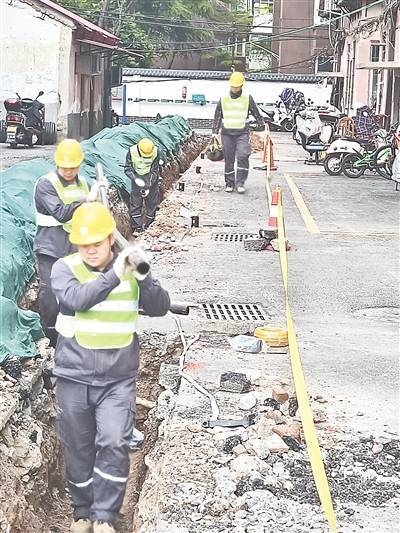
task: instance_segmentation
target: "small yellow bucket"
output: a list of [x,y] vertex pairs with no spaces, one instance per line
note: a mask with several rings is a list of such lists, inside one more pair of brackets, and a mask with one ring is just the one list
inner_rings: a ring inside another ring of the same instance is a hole
[[272,347],[283,347],[288,346],[288,332],[282,328],[269,325],[265,325],[267,326],[257,327],[254,332],[254,336],[263,341],[267,344]]

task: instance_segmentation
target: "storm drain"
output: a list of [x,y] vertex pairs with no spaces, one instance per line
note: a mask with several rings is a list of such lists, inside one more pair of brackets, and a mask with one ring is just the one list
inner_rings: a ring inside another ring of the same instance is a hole
[[257,235],[256,234],[248,233],[218,233],[213,235],[213,239],[214,241],[223,242],[241,242],[245,240],[257,237]]
[[265,321],[267,318],[264,309],[258,304],[233,304],[211,303],[203,303],[202,307],[207,318],[211,320],[228,320],[251,321]]

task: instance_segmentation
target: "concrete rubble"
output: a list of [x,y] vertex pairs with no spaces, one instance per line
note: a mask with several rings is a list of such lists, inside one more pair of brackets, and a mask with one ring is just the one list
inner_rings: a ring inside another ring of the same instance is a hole
[[[265,533],[277,530],[287,533],[313,532],[328,533],[328,528],[316,493],[289,366],[288,348],[263,348],[259,354],[240,353],[226,343],[226,335],[250,335],[256,326],[266,324],[215,321],[210,324],[201,314],[198,307],[201,301],[230,301],[229,293],[238,289],[226,283],[224,269],[228,263],[232,271],[230,278],[244,274],[236,262],[237,253],[205,242],[215,231],[257,233],[257,227],[241,227],[237,222],[228,223],[227,212],[235,221],[234,206],[220,214],[224,200],[219,193],[220,181],[214,181],[214,169],[206,162],[202,164],[202,178],[190,172],[185,175],[186,189],[169,198],[172,217],[180,212],[180,207],[191,203],[200,214],[200,228],[184,229],[186,223],[182,218],[178,229],[171,228],[163,237],[174,248],[175,260],[165,251],[157,253],[157,267],[165,270],[165,279],[181,298],[192,302],[190,318],[181,319],[188,342],[196,333],[201,335],[187,353],[186,362],[189,374],[212,394],[220,407],[220,418],[238,420],[246,413],[256,418],[250,427],[204,429],[201,424],[210,417],[210,402],[183,379],[175,396],[174,408],[160,426],[157,442],[146,458],[148,470],[135,514],[134,531],[142,533],[205,533],[209,532],[250,533]],[[330,483],[340,530],[347,533],[377,532],[365,526],[371,523],[371,506],[380,526],[400,502],[397,494],[400,483],[398,459],[377,446],[377,437],[363,442],[361,436],[348,428],[344,429],[336,418],[332,417],[331,400],[317,387],[311,402],[320,443]],[[269,324],[282,324],[283,302],[270,298],[273,280],[281,279],[275,254],[253,254],[245,249],[253,278],[253,284],[243,283],[240,288],[242,301],[254,301],[254,289],[258,282],[268,296]],[[203,200],[196,201],[199,179],[206,180],[208,187]],[[156,241],[153,236],[144,236],[151,249]],[[216,280],[214,284],[207,284],[202,277],[206,274]],[[187,244],[181,251],[175,242]],[[189,268],[191,276],[184,274],[184,266]],[[213,264],[212,272],[206,269],[211,260]],[[191,291],[189,283],[198,287]],[[354,466],[349,469],[346,459]],[[210,205],[210,194],[214,195]]]

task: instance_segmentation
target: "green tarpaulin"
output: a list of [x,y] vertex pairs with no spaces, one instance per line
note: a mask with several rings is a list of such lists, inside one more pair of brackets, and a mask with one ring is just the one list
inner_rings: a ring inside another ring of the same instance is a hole
[[[34,271],[34,257],[32,249],[35,232],[33,197],[34,184],[39,177],[54,169],[53,162],[43,159],[36,159],[16,164],[0,173],[0,362],[9,354],[21,357],[33,357],[36,353],[34,342],[43,335],[38,314],[19,309],[17,303]],[[178,116],[162,118],[155,123],[133,123],[127,126],[103,130],[82,144],[86,156],[80,172],[91,181],[95,178],[95,163],[102,162],[105,174],[125,198],[130,191],[130,181],[124,174],[124,164],[128,148],[144,137],[150,137],[157,146],[162,159],[174,158],[178,155],[180,147],[192,133],[185,119]]]

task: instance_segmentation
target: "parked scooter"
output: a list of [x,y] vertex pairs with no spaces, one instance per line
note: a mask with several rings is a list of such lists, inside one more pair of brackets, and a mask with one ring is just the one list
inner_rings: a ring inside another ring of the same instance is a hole
[[362,145],[355,139],[340,138],[333,141],[329,147],[326,152],[326,156],[324,160],[324,168],[326,172],[330,175],[334,176],[342,174],[342,163],[343,159],[347,154],[352,153],[358,153],[362,151]]
[[276,130],[289,132],[293,131],[294,124],[292,115],[286,108],[285,104],[281,100],[276,102],[276,103],[271,109],[267,109],[260,106],[260,110],[261,110],[265,121],[269,126],[272,130]]
[[9,98],[4,101],[4,106],[7,112],[6,117],[6,141],[11,148],[15,148],[20,144],[31,147],[37,144],[54,144],[56,141],[56,127],[54,123],[44,123],[44,104],[37,100],[44,94],[41,90],[35,99],[25,98],[21,98],[17,92],[17,98]]

